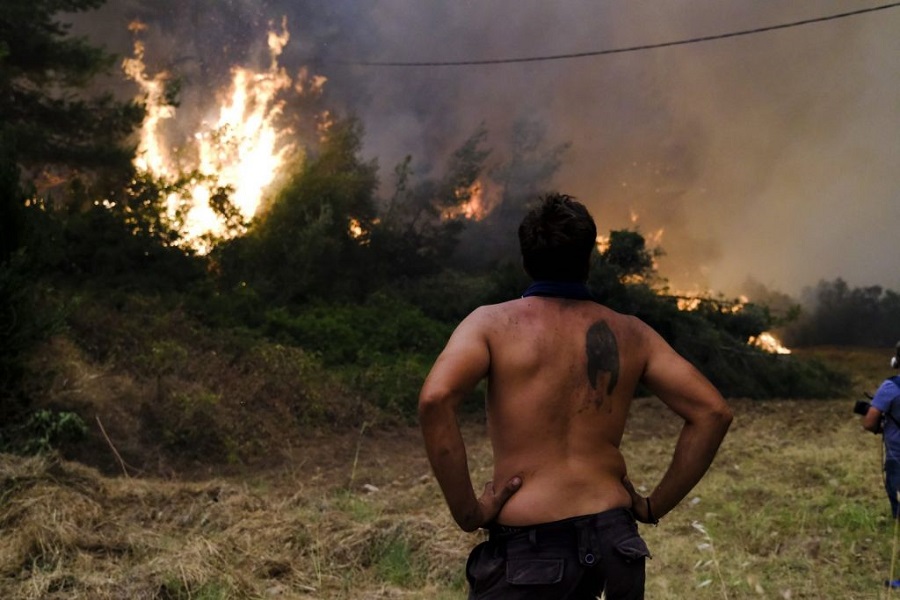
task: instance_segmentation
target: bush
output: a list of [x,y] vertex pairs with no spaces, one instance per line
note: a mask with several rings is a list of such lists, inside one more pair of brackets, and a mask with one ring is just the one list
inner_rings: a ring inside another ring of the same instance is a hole
[[358,370],[355,379],[356,386],[370,395],[372,402],[388,416],[397,417],[405,421],[414,422],[417,413],[418,393],[430,369],[433,358],[420,355],[412,355],[390,356],[378,354],[364,357],[365,366]]
[[318,303],[291,309],[281,308],[267,312],[266,334],[275,339],[299,345],[320,355],[326,365],[364,365],[374,357],[395,356],[401,359],[408,354],[438,354],[452,328],[426,316],[417,308],[407,303],[396,295],[381,293],[372,296],[362,305],[329,305]]
[[63,330],[65,311],[52,292],[32,279],[26,255],[20,251],[8,261],[0,264],[0,330],[3,340],[0,344],[0,436],[4,435],[2,430],[17,429],[29,418],[31,399],[21,385],[28,357],[38,343]]

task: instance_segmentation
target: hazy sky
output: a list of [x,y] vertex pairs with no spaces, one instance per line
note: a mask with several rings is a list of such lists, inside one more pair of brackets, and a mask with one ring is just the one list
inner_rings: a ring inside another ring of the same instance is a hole
[[[526,118],[544,125],[548,144],[571,143],[555,187],[580,199],[593,210],[601,231],[631,226],[632,214],[645,235],[663,228],[661,272],[678,288],[702,286],[733,294],[749,276],[769,287],[794,294],[820,280],[842,277],[855,286],[876,284],[900,290],[900,182],[900,8],[741,37],[621,54],[527,63],[440,67],[383,67],[347,65],[356,61],[462,61],[564,54],[666,42],[781,24],[885,4],[877,1],[813,0],[802,2],[754,2],[731,0],[563,0],[459,0],[452,2],[372,1],[204,0],[110,0],[106,9],[79,22],[113,50],[128,53],[127,19],[139,15],[151,25],[148,53],[194,74],[186,83],[199,89],[227,73],[228,61],[250,60],[256,53],[267,23],[287,15],[291,39],[283,58],[293,69],[305,64],[327,77],[327,101],[362,118],[366,130],[365,153],[379,158],[386,187],[394,164],[408,153],[421,165],[439,160],[484,122],[492,143],[503,146],[513,120]],[[199,94],[186,89],[185,98],[211,96]]]

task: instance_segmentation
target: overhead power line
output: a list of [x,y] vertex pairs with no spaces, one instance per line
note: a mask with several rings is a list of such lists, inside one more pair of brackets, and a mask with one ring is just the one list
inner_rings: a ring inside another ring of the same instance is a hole
[[792,28],[810,24],[834,20],[894,8],[900,6],[900,1],[887,4],[820,17],[738,31],[667,42],[640,45],[618,48],[572,53],[526,57],[451,61],[348,61],[343,64],[377,67],[435,67],[503,64],[548,61],[599,56],[603,55],[632,52],[676,46],[751,35],[776,30]]

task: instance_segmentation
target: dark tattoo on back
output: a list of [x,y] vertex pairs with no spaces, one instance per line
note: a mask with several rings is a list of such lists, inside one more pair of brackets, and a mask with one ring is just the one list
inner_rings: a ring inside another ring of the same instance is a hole
[[597,389],[598,379],[603,373],[610,373],[606,393],[610,394],[616,386],[619,374],[619,355],[615,336],[605,321],[601,320],[591,325],[586,334],[587,375],[592,388]]

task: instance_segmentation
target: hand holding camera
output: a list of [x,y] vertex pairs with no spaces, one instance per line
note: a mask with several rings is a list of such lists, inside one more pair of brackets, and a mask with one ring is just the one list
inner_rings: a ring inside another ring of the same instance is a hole
[[853,410],[854,413],[860,415],[865,416],[871,406],[871,402],[864,400],[857,400],[854,405]]

